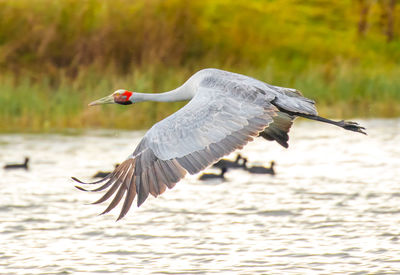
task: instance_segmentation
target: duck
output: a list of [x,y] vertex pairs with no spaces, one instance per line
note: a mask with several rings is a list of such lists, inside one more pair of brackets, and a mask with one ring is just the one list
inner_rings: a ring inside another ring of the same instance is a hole
[[[98,171],[92,178],[103,178],[109,175],[111,172]],[[115,167],[116,168],[120,165],[118,164],[116,164]]]
[[239,163],[240,160],[243,159],[245,159],[239,154],[238,154],[235,160],[236,161],[232,161],[227,159],[222,159],[217,162],[213,164],[213,167],[215,167],[219,168],[224,167],[231,169],[242,168],[244,168],[243,163]]
[[247,167],[247,160],[245,157],[243,161],[244,162],[245,170],[250,173],[255,174],[266,174],[275,175],[275,169],[274,171],[275,162],[273,161],[270,162],[270,166],[269,168],[262,166],[255,166]]
[[22,164],[8,164],[4,166],[4,169],[26,169],[27,171],[28,167],[29,157],[25,157],[24,163]]
[[205,180],[220,179],[224,179],[224,175],[227,171],[228,170],[227,167],[221,167],[221,172],[220,174],[206,173],[201,175],[199,179],[200,180]]

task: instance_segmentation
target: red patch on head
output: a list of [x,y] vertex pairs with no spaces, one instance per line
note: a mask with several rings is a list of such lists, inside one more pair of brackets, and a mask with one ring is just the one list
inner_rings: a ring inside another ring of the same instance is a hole
[[128,105],[133,103],[130,101],[130,97],[131,97],[133,93],[129,91],[125,90],[122,94],[121,92],[115,94],[114,97],[114,102],[123,105]]
[[129,99],[132,95],[132,92],[125,90],[125,91],[122,95],[122,96],[126,96],[126,99],[129,100]]

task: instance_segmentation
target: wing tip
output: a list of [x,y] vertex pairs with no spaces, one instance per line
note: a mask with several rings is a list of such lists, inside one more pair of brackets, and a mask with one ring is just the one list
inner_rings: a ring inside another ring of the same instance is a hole
[[82,191],[89,192],[92,190],[85,189],[79,186],[75,185],[74,187]]
[[146,201],[147,197],[148,196],[144,196],[139,194],[137,198],[137,207],[139,207]]
[[71,179],[81,184],[97,184],[102,182],[110,178],[111,176],[111,174],[110,174],[105,177],[97,181],[91,182],[84,182],[73,176],[72,175]]
[[73,176],[72,175],[71,179],[79,183],[86,184],[77,178]]
[[121,212],[117,219],[116,218],[115,222],[121,221],[120,220],[125,217],[126,213]]

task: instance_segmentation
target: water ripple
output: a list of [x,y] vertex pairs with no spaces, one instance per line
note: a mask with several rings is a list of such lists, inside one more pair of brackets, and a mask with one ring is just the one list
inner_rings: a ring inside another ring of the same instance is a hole
[[400,203],[398,199],[400,195],[400,148],[395,141],[400,141],[400,120],[361,120],[370,133],[366,137],[338,130],[328,125],[316,128],[314,123],[296,122],[291,133],[290,148],[286,150],[273,143],[259,140],[249,144],[241,153],[254,162],[265,163],[275,159],[277,172],[275,177],[260,175],[252,176],[241,170],[227,171],[227,181],[214,184],[204,184],[197,181],[197,176],[189,177],[156,199],[150,197],[141,208],[134,207],[122,221],[115,222],[118,209],[109,215],[98,216],[104,206],[92,206],[86,205],[98,197],[93,194],[80,192],[74,188],[70,176],[89,177],[99,170],[111,169],[115,163],[122,161],[127,153],[126,149],[136,146],[144,132],[109,131],[89,133],[83,136],[39,135],[0,135],[0,165],[21,159],[26,155],[33,157],[30,171],[1,172],[2,200],[0,204],[0,274],[206,274],[397,274],[400,269]]

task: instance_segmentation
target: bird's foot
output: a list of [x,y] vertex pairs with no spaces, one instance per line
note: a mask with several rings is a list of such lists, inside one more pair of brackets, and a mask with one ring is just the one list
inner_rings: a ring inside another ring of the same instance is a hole
[[366,130],[365,127],[360,126],[358,123],[350,121],[346,121],[342,120],[338,122],[338,126],[339,126],[347,130],[348,130],[361,133],[366,135],[368,134],[364,131]]

